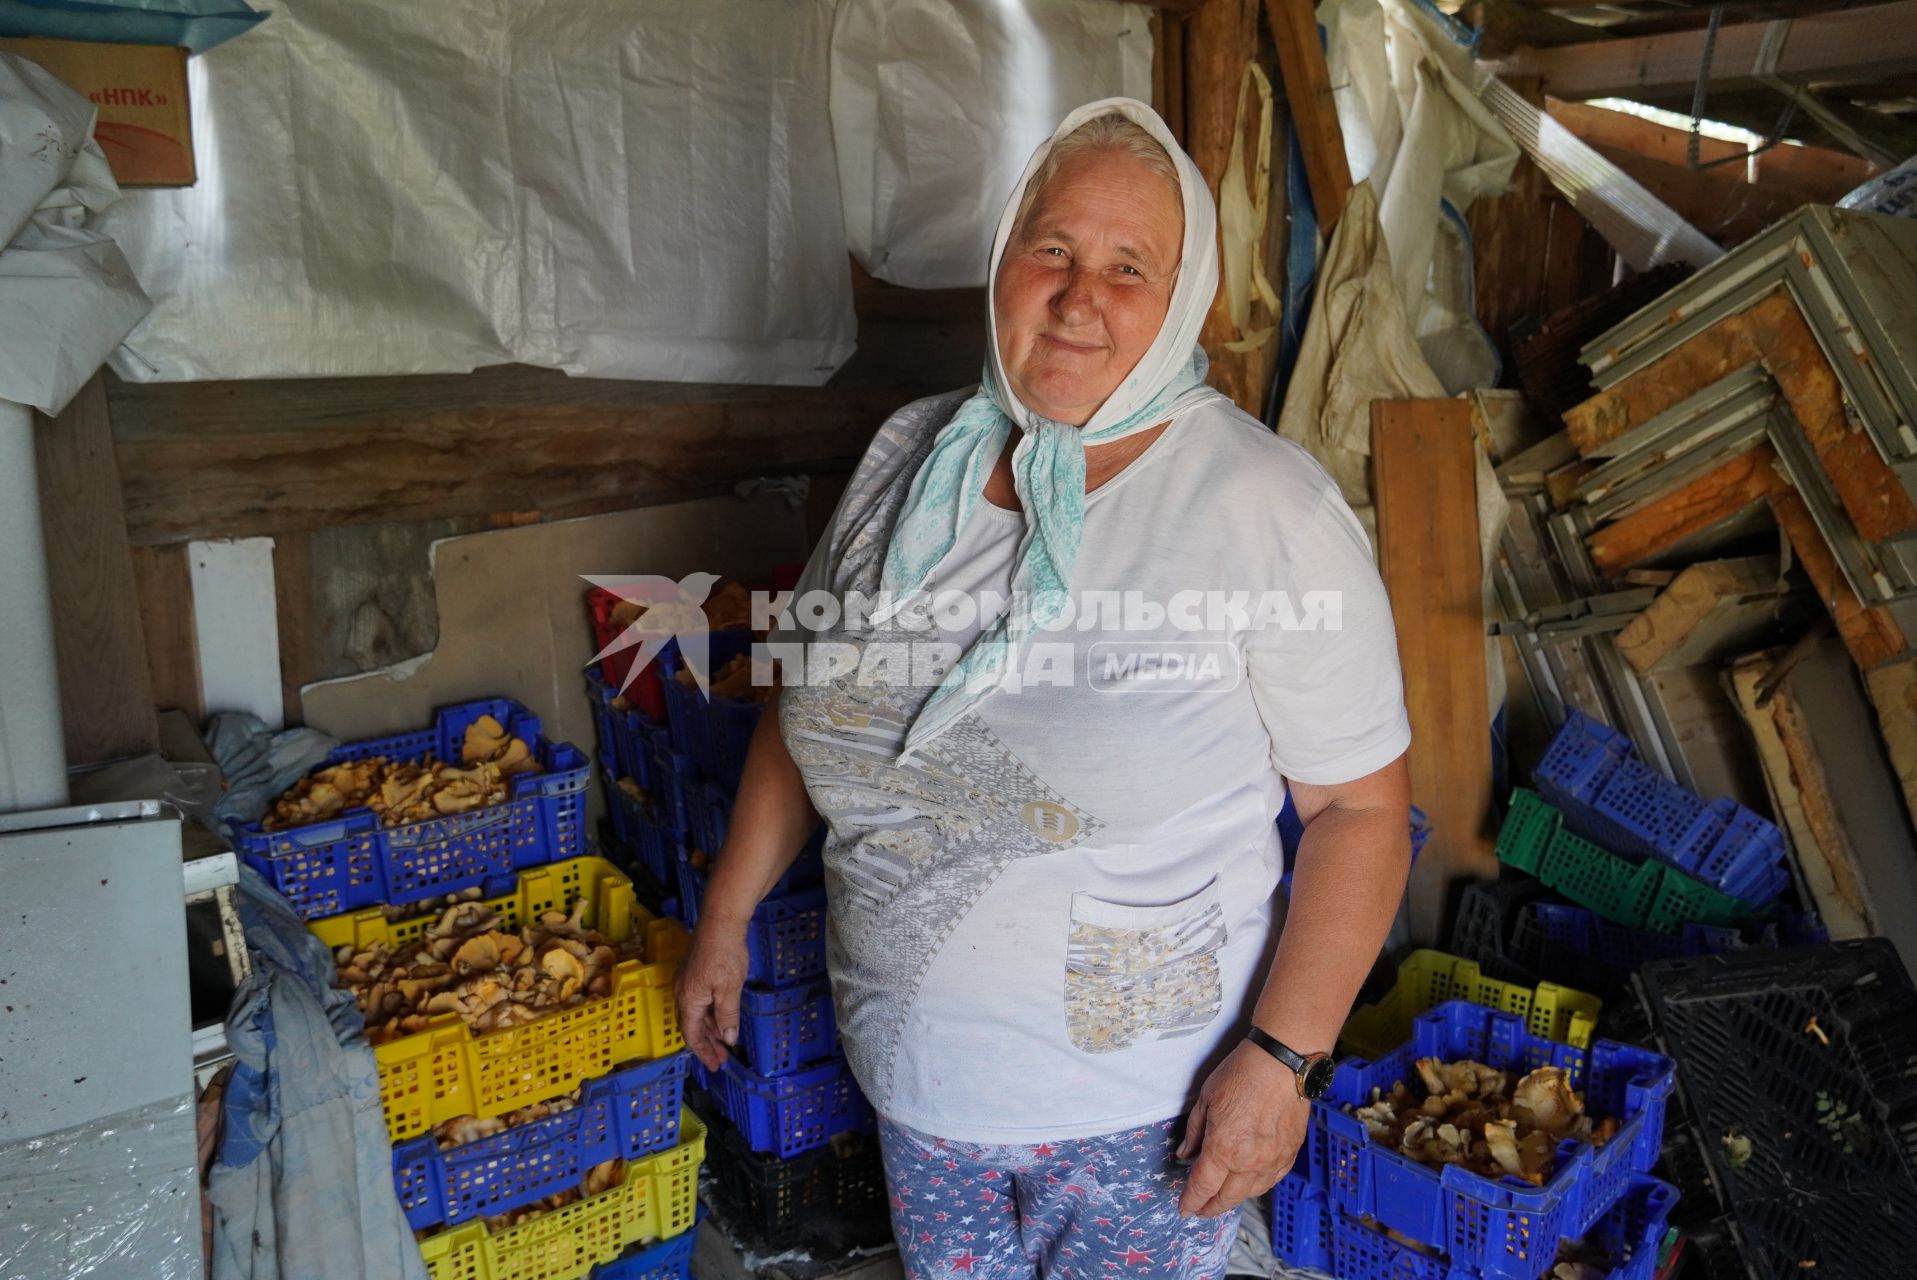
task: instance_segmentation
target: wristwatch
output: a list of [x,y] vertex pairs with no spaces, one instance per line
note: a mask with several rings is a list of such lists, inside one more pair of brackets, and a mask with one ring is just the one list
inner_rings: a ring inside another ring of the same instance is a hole
[[1246,1039],[1272,1056],[1294,1073],[1300,1097],[1310,1100],[1318,1099],[1326,1093],[1336,1073],[1336,1066],[1329,1053],[1323,1051],[1301,1055],[1254,1025],[1247,1031]]

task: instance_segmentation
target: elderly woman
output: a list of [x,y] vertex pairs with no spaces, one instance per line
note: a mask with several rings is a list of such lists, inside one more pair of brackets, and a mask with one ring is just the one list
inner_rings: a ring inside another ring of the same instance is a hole
[[[713,1067],[736,1039],[747,921],[824,816],[833,992],[846,1055],[877,1112],[896,1235],[908,1275],[1212,1277],[1223,1272],[1239,1207],[1290,1167],[1331,1067],[1327,1054],[1395,913],[1409,865],[1405,718],[1391,617],[1362,529],[1320,466],[1206,386],[1197,335],[1218,283],[1214,207],[1203,178],[1144,104],[1115,98],[1074,111],[1031,160],[997,230],[991,266],[989,351],[982,387],[907,405],[878,430],[797,590],[847,602],[793,611],[823,625],[774,633],[795,657],[755,738],[678,992],[688,1042]],[[1276,925],[1281,853],[1273,824],[1288,792],[1305,824],[1282,933]]]

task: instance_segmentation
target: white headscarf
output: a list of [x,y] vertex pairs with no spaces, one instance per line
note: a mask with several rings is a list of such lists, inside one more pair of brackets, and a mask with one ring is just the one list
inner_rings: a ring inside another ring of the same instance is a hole
[[[1033,631],[1058,617],[1066,601],[1083,531],[1085,448],[1148,429],[1220,396],[1203,383],[1208,362],[1197,340],[1217,288],[1216,209],[1204,177],[1148,104],[1122,97],[1095,101],[1072,112],[1034,153],[1009,198],[994,237],[988,279],[989,342],[982,386],[942,429],[912,483],[887,552],[880,585],[900,602],[920,590],[930,571],[949,552],[972,513],[1014,423],[1024,432],[1012,459],[1015,488],[1026,513],[1007,615],[979,636],[920,710],[907,734],[901,759],[936,736],[1006,682]],[[996,276],[1027,187],[1056,143],[1091,119],[1119,113],[1145,129],[1165,150],[1175,166],[1184,212],[1183,246],[1167,314],[1151,346],[1082,428],[1038,416],[1012,392],[999,356],[994,299]]]

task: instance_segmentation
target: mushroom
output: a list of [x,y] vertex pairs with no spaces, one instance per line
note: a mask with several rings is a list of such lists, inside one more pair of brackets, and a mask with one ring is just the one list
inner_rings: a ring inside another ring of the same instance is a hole
[[492,935],[484,934],[468,938],[452,956],[452,966],[455,972],[463,975],[494,970],[499,967],[501,957],[499,948]]

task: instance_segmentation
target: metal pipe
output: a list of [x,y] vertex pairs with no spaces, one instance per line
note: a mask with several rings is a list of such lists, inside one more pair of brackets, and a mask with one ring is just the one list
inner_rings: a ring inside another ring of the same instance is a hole
[[6,549],[0,556],[0,812],[60,808],[68,803],[68,789],[50,592],[35,461],[33,412],[26,406],[0,398],[0,546]]

